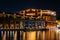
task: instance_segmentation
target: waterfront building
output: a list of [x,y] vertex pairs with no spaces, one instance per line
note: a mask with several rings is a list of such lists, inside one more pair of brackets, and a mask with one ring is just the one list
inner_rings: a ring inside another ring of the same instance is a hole
[[[36,30],[45,29],[46,28],[49,29],[49,28],[56,28],[56,25],[58,25],[56,24],[56,12],[55,11],[51,11],[51,10],[36,9],[36,8],[25,9],[15,13],[8,13],[8,12],[0,12],[0,27],[1,29],[5,29],[6,30],[7,29],[7,31],[2,31],[2,35],[1,35],[3,37],[2,40],[6,39],[5,40],[9,40],[10,39],[10,40],[13,40],[14,39],[14,40],[45,40],[45,39],[48,40],[48,39],[51,39],[52,36],[54,34],[55,36],[54,35],[52,39],[58,39],[55,37],[56,35],[55,35],[55,31],[53,32],[53,34],[51,34],[52,33],[52,31],[46,32],[44,30],[43,32],[37,31]],[[23,31],[20,31],[19,30],[17,31],[17,29],[23,29]],[[32,31],[31,30],[35,30],[36,31],[30,32],[28,30]],[[47,38],[48,35],[50,36]],[[34,37],[32,36],[34,34]],[[14,29],[14,32],[13,29]],[[46,39],[45,36],[46,36]],[[9,30],[9,29],[11,29]],[[46,35],[45,34],[46,33]],[[3,35],[3,34],[5,34]],[[16,29],[16,30],[15,30]],[[27,31],[26,31],[27,30]],[[28,31],[28,32],[27,32]],[[30,38],[31,37],[31,38]],[[40,37],[40,38],[39,38]]]
[[[5,27],[9,28],[9,26],[13,28],[15,28],[15,25],[17,28],[23,28],[30,27],[34,28],[33,27],[37,28],[40,27],[38,28],[43,27],[51,28],[56,27],[56,12],[55,11],[47,10],[37,9],[31,8],[29,9],[24,10],[14,13],[10,13],[4,12],[0,12],[0,27],[4,25]],[[22,27],[20,27],[20,26],[21,26]]]

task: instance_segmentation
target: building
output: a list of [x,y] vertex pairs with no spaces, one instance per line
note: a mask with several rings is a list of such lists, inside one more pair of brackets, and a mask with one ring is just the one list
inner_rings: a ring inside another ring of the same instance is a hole
[[[35,25],[31,27],[43,27],[52,28],[56,27],[56,12],[55,11],[47,10],[36,9],[30,8],[32,9],[28,9],[17,12],[17,14],[20,14],[21,16],[21,20],[31,20],[31,23],[33,24],[31,25]],[[32,21],[36,21],[34,22],[32,22]],[[27,26],[29,27],[28,24]],[[25,24],[26,26],[26,23]]]
[[[15,13],[8,13],[8,12],[0,12],[0,27],[1,29],[28,29],[29,30],[29,29],[35,29],[36,31],[37,29],[42,29],[42,28],[56,28],[56,12],[55,11],[51,11],[51,10],[42,10],[42,9],[29,8],[31,9],[21,10],[21,11]],[[25,35],[27,37],[26,35],[28,35],[29,34],[21,31],[12,31],[10,32],[10,31],[6,31],[2,33],[5,33],[5,35],[7,34],[7,35],[9,35],[8,37],[7,40],[9,39],[9,36],[10,36],[10,38],[13,38],[13,37],[12,37],[14,35],[14,38],[16,38],[16,35],[18,35],[17,33],[20,33],[21,40],[23,40],[25,37],[23,35]],[[9,33],[11,33],[12,32],[13,35],[11,37]],[[40,34],[38,34],[39,32],[37,32],[37,34],[36,34],[36,32],[34,32],[36,35],[40,35]],[[3,36],[3,40],[4,40],[4,37],[6,37],[6,36]],[[23,36],[23,39],[22,39],[22,36]],[[16,40],[16,39],[13,39]],[[42,34],[42,33],[41,33]],[[25,35],[26,34],[26,35]],[[47,34],[46,34],[47,35]],[[49,34],[50,35],[50,34]]]
[[[34,28],[32,27],[37,28],[43,27],[50,28],[56,27],[56,12],[54,11],[49,10],[35,9],[31,8],[29,9],[23,10],[16,13],[12,13],[0,12],[0,27],[6,28],[29,28],[27,27]],[[16,26],[17,27],[15,27],[15,26]]]

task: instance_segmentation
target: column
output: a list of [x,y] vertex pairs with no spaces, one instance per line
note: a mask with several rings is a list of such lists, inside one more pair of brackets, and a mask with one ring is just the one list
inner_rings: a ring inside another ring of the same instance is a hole
[[20,29],[23,29],[23,23],[24,22],[20,21]]

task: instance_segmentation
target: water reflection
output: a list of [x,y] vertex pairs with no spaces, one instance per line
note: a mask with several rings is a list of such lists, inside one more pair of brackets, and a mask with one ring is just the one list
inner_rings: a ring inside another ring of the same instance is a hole
[[58,34],[60,33],[58,33],[54,30],[48,30],[46,31],[36,31],[24,32],[24,38],[25,36],[24,40],[60,40],[58,37],[60,37]]
[[[8,39],[13,40],[60,40],[60,31],[54,30],[48,30],[46,31],[29,31],[23,32],[25,31],[18,31],[20,32],[16,31],[10,31],[10,33],[9,35],[9,31],[1,32],[3,33],[2,36],[2,40],[10,40]],[[10,36],[10,37],[9,38],[9,36]]]
[[30,32],[27,32],[27,40],[36,40],[36,32],[34,31]]

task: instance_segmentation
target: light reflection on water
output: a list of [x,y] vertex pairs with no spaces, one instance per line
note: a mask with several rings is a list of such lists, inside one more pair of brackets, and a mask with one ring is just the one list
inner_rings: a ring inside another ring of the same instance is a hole
[[[10,33],[10,36],[11,36],[10,40],[12,39],[12,40],[17,40],[18,38],[20,38],[20,40],[60,40],[60,32],[57,32],[56,30],[47,30],[47,31],[28,31],[28,32],[20,31],[20,37],[18,36],[19,35],[17,31],[14,32],[13,30],[12,33]],[[6,34],[7,32],[5,31],[4,35],[2,35],[2,40],[9,40],[7,39],[9,37],[9,34]],[[11,34],[12,34],[12,35]],[[18,35],[17,34],[18,34]],[[7,36],[8,35],[8,36]],[[13,36],[13,37],[12,37]],[[6,38],[7,37],[7,38]]]
[[[55,32],[57,31],[51,30],[47,31],[37,31],[27,32],[27,40],[58,40],[58,33]],[[60,39],[59,38],[59,40],[60,40]]]

